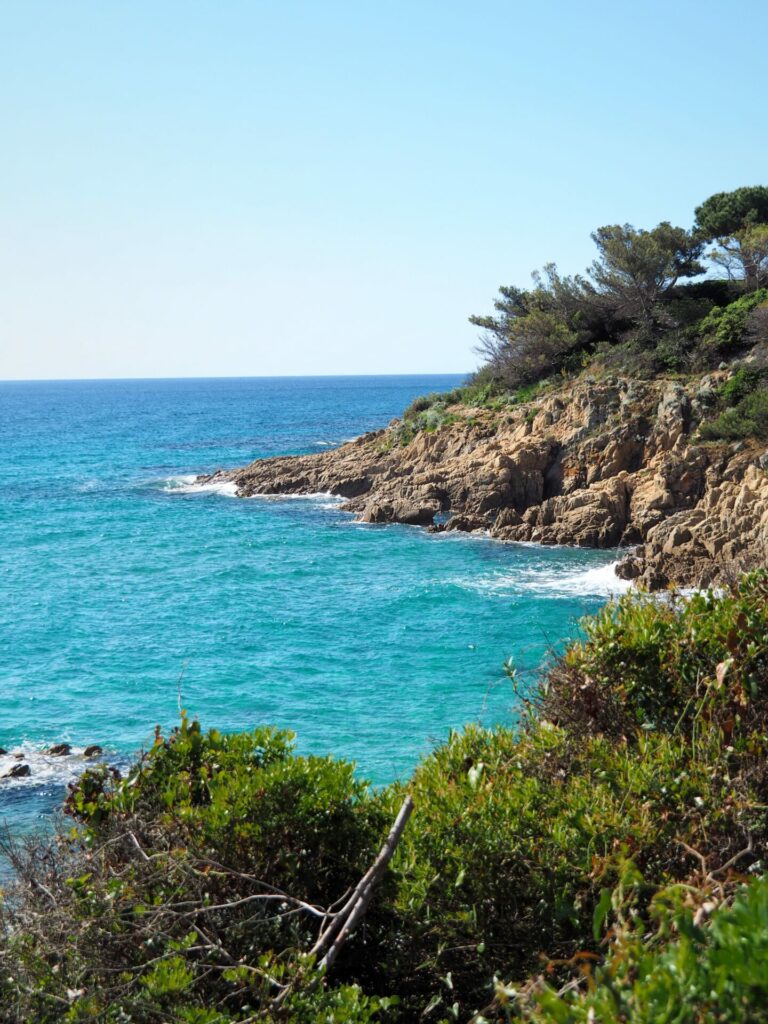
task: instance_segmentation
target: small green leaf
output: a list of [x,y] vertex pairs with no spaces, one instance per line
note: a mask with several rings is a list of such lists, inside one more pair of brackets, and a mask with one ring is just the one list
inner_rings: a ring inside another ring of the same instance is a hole
[[593,918],[593,934],[595,941],[599,940],[604,922],[611,908],[612,898],[612,890],[609,888],[602,888],[599,900],[595,908]]

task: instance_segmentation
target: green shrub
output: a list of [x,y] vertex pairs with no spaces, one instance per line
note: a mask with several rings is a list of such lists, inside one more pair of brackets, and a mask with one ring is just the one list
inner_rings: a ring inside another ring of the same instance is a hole
[[[314,991],[318,1006],[357,1006],[359,1017],[328,1015],[328,1019],[369,1021],[376,1003],[352,992],[314,986],[312,965],[305,956],[317,933],[320,910],[338,901],[367,869],[389,825],[385,807],[354,775],[351,763],[294,755],[291,734],[265,728],[242,734],[202,733],[198,723],[186,721],[167,739],[160,738],[125,779],[116,782],[106,770],[87,773],[73,790],[67,808],[82,824],[56,849],[14,854],[18,875],[29,883],[23,911],[9,903],[3,909],[7,946],[0,950],[0,981],[19,1007],[15,1020],[229,1021],[267,1010],[283,984],[290,988],[271,1020],[313,1020],[299,1007]],[[363,976],[369,950],[352,940],[348,964]],[[204,1016],[215,1007],[221,1015]]]
[[701,437],[706,440],[727,440],[736,441],[753,437],[763,440],[768,439],[768,388],[760,387],[740,400],[734,407],[725,410],[713,420],[702,425],[700,429]]
[[[716,727],[706,722],[697,735],[695,759],[690,736],[640,731],[631,745],[599,736],[576,738],[563,729],[541,723],[522,736],[469,730],[433,755],[416,773],[411,788],[419,814],[398,855],[399,882],[394,933],[386,943],[389,984],[396,987],[414,1020],[432,1004],[439,1020],[455,1002],[465,1017],[490,1001],[493,976],[519,978],[537,969],[542,954],[563,961],[586,949],[598,955],[592,920],[603,888],[614,888],[630,856],[649,881],[628,895],[641,911],[656,886],[688,878],[697,865],[681,843],[708,853],[717,866],[746,846],[748,832],[764,849],[766,826],[761,808],[766,789],[752,759],[742,766]],[[750,739],[762,764],[766,754],[766,741]]]
[[768,576],[756,573],[731,595],[696,595],[686,602],[658,602],[635,594],[585,622],[586,639],[573,645],[553,668],[536,705],[540,708],[516,731],[467,729],[421,764],[410,784],[418,815],[399,852],[398,931],[386,945],[401,955],[388,961],[413,1018],[432,1002],[438,1018],[455,1004],[464,1015],[488,1003],[493,976],[520,979],[537,966],[540,953],[565,961],[581,950],[600,952],[593,935],[593,914],[604,888],[615,885],[629,856],[646,880],[627,896],[641,910],[657,887],[690,877],[697,864],[686,848],[704,851],[713,867],[724,864],[752,841],[765,854],[768,831],[765,809],[768,787]]
[[731,406],[735,405],[754,391],[765,374],[762,370],[750,367],[740,367],[732,377],[722,385],[719,390],[722,398]]
[[658,930],[650,936],[636,927],[620,933],[605,964],[592,971],[586,966],[584,986],[560,996],[550,987],[541,986],[522,996],[505,986],[500,986],[497,1006],[509,1020],[519,1014],[534,1024],[619,1024],[764,1024],[768,1019],[768,878],[762,877],[741,887],[731,905],[697,899],[698,905],[717,906],[708,922],[689,894],[686,907],[679,889],[660,894],[655,901]]
[[586,640],[573,643],[551,670],[544,698],[544,713],[576,733],[594,733],[630,738],[637,729],[681,730],[701,715],[701,703],[722,722],[742,713],[744,702],[749,702],[750,718],[768,728],[768,579],[760,573],[745,577],[737,592],[719,595],[697,593],[688,599],[661,601],[650,596],[626,595],[585,621]]
[[437,393],[433,393],[425,396],[420,396],[413,400],[403,413],[403,420],[410,420],[416,418],[419,414],[424,412],[437,403],[443,403],[444,396]]
[[513,391],[504,390],[499,383],[481,372],[468,383],[445,393],[435,393],[415,399],[405,411],[402,424],[398,429],[401,444],[408,444],[419,430],[433,431],[441,426],[455,422],[458,417],[450,411],[452,406],[460,405],[470,408],[482,408],[499,412],[512,406],[529,402],[551,385],[551,380],[542,380]]
[[762,288],[742,296],[725,307],[717,306],[699,323],[698,332],[709,347],[725,352],[737,348],[744,343],[748,319],[753,310],[768,303],[768,289]]
[[544,391],[550,382],[546,380],[535,383],[525,388],[521,388],[509,396],[509,404],[524,404],[532,401]]
[[406,447],[420,432],[433,433],[443,427],[452,425],[458,418],[455,414],[448,411],[446,403],[436,398],[427,407],[418,412],[412,412],[406,419],[405,417],[391,430],[388,444],[384,450],[389,450],[395,446]]

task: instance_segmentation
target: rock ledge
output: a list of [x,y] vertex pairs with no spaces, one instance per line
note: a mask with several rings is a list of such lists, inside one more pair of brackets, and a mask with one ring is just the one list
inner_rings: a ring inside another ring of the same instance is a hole
[[398,444],[397,422],[330,451],[311,455],[262,459],[245,467],[198,478],[200,483],[234,482],[240,497],[327,492],[346,498],[342,507],[368,523],[404,523],[439,530],[485,531],[501,541],[528,541],[602,548],[633,548],[619,565],[619,574],[655,590],[672,585],[703,587],[721,582],[735,568],[766,560],[768,533],[768,452],[756,442],[728,445],[697,442],[697,429],[707,405],[704,399],[730,375],[725,370],[689,381],[612,379],[601,382],[579,381],[502,413],[456,406],[456,420],[432,433],[420,432],[406,445]]

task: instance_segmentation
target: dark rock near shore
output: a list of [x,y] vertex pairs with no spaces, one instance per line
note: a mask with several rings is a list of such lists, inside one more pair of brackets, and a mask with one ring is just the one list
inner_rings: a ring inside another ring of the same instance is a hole
[[491,524],[487,518],[480,516],[464,515],[458,514],[451,517],[445,524],[445,531],[471,532],[483,530],[487,530]]
[[67,743],[58,743],[46,748],[43,752],[50,756],[68,756],[71,752],[71,745]]
[[31,776],[31,770],[28,764],[15,764],[0,776],[0,779],[6,779],[26,777]]
[[99,756],[103,753],[103,748],[97,744],[93,744],[88,746],[84,749],[83,756],[86,758],[91,758]]

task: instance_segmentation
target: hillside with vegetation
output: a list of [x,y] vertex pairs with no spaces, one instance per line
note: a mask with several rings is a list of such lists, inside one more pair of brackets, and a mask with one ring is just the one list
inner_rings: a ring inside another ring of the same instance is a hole
[[[533,275],[533,288],[502,287],[492,315],[469,318],[483,333],[481,349],[486,361],[473,384],[483,401],[502,394],[510,395],[559,373],[571,374],[589,365],[630,376],[645,377],[668,373],[699,373],[716,368],[719,362],[744,358],[757,344],[756,377],[744,394],[723,396],[734,406],[756,388],[763,372],[768,323],[768,187],[751,187],[712,196],[695,210],[695,225],[690,231],[664,222],[647,231],[626,224],[600,227],[591,235],[598,255],[584,275],[562,277],[553,263]],[[714,427],[709,436],[721,436]]]
[[768,540],[768,191],[768,187],[751,187],[712,196],[698,207],[690,231],[665,222],[647,231],[623,224],[601,227],[593,234],[598,256],[585,274],[564,278],[553,264],[534,276],[532,288],[502,287],[492,315],[470,318],[481,330],[482,367],[466,385],[451,392],[420,397],[389,427],[322,454],[259,460],[242,469],[220,471],[200,480],[234,482],[240,495],[330,491],[347,499],[344,507],[368,523],[400,522],[440,530],[484,531],[500,540],[626,549],[619,573],[652,589],[717,584],[736,567],[762,561]]

